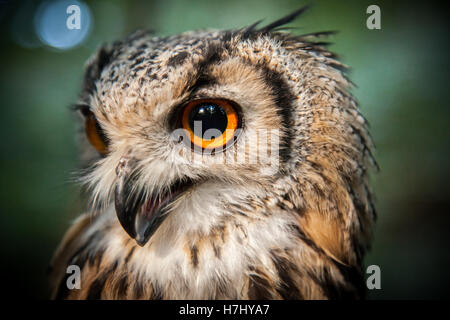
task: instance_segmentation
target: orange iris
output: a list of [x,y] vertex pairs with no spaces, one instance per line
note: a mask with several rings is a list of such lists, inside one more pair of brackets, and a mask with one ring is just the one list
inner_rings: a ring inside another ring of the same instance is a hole
[[229,101],[221,99],[202,99],[189,102],[184,108],[181,119],[181,126],[188,132],[190,140],[193,144],[204,149],[213,149],[226,146],[234,137],[239,124],[239,117],[234,107]]
[[85,116],[85,131],[88,139],[91,144],[97,151],[103,155],[107,154],[107,148],[106,137],[97,120],[92,112],[88,112]]

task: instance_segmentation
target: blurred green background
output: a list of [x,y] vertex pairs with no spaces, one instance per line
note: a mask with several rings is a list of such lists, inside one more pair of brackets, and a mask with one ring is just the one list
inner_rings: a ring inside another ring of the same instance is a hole
[[[331,40],[335,44],[331,47],[351,69],[350,77],[357,85],[353,92],[360,102],[362,111],[371,124],[371,131],[377,147],[375,154],[382,170],[372,177],[379,217],[377,223],[373,248],[366,260],[366,265],[377,264],[381,269],[381,290],[369,291],[369,297],[376,299],[410,299],[449,298],[447,288],[450,283],[449,234],[449,191],[450,169],[448,163],[450,152],[449,107],[448,10],[428,1],[331,1],[308,1],[314,5],[302,18],[291,24],[297,33],[328,30],[340,30]],[[169,35],[192,29],[207,28],[240,28],[263,18],[270,22],[304,5],[305,1],[282,0],[174,1],[114,1],[98,0],[86,2],[91,12],[91,27],[89,36],[82,44],[69,50],[58,50],[42,44],[34,31],[33,18],[42,1],[0,1],[1,63],[0,85],[1,99],[1,183],[0,220],[1,275],[9,298],[33,297],[46,299],[48,295],[46,269],[53,252],[70,223],[83,209],[79,188],[69,180],[78,166],[77,147],[74,136],[76,119],[67,106],[76,101],[81,84],[83,64],[100,43],[117,39],[140,27],[151,29],[160,35]],[[381,30],[367,30],[366,25],[366,9],[372,3],[381,7]]]

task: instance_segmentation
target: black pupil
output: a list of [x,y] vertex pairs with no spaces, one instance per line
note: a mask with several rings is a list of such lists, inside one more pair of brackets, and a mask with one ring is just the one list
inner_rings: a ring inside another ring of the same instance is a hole
[[227,127],[228,122],[226,112],[221,106],[214,104],[206,103],[208,104],[202,104],[195,107],[191,110],[189,117],[189,124],[194,134],[198,135],[199,129],[194,128],[195,122],[201,122],[202,138],[206,131],[210,129],[214,129],[219,130],[222,134]]

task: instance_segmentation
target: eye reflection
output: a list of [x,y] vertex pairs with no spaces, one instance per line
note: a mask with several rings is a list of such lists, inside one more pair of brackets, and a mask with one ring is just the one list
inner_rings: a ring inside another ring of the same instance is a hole
[[189,102],[184,108],[182,113],[181,122],[182,128],[188,131],[191,142],[192,143],[205,149],[212,149],[226,146],[232,139],[239,124],[239,118],[237,113],[231,102],[221,99],[202,99]]
[[196,129],[194,131],[194,126],[195,122],[201,122],[201,136],[199,137],[204,137],[206,131],[210,129],[216,129],[222,133],[224,132],[227,127],[228,121],[227,115],[224,109],[220,105],[212,104],[208,104],[204,105],[201,105],[194,107],[189,116],[189,124],[192,131],[197,135]]

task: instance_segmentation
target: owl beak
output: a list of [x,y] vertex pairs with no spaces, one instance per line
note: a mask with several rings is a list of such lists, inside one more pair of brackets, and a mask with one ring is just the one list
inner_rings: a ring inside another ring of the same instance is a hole
[[168,215],[167,210],[168,205],[172,202],[193,183],[189,180],[183,182],[177,181],[164,193],[147,195],[143,189],[136,189],[136,171],[132,170],[134,160],[122,159],[116,171],[118,177],[118,181],[115,188],[115,206],[117,217],[123,228],[128,234],[132,238],[141,246],[145,245]]
[[135,239],[140,246],[144,246],[162,223],[166,216],[163,212],[162,203],[158,200],[153,199],[153,197],[147,200],[143,191],[131,191],[130,185],[132,180],[124,178],[121,178],[116,185],[115,192],[115,208],[118,219],[124,229],[131,238]]
[[120,159],[119,164],[116,169],[116,173],[118,181],[115,187],[115,208],[118,219],[123,228],[131,238],[135,239],[140,246],[144,246],[161,222],[160,212],[153,212],[149,215],[144,205],[145,201],[145,193],[142,188],[137,190],[133,187],[136,183],[135,164],[135,160],[127,155]]

